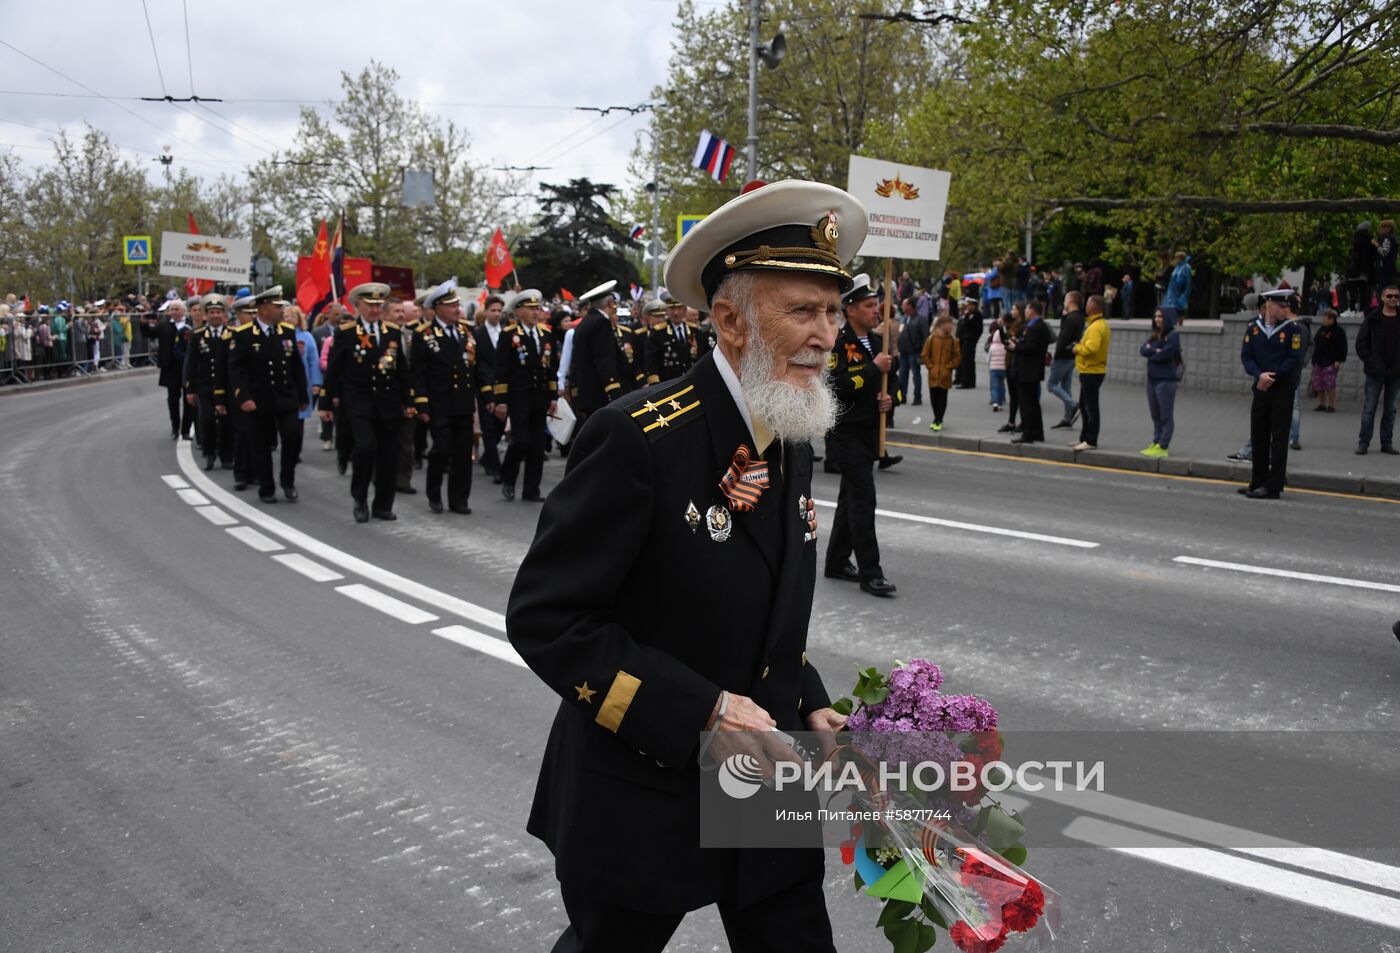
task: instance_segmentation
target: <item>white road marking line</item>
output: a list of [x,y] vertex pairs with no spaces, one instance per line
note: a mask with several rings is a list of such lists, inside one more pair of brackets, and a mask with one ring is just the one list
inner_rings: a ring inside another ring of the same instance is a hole
[[1304,581],[1317,582],[1353,588],[1365,589],[1391,593],[1400,593],[1400,585],[1383,583],[1319,574],[1302,572],[1185,556],[1177,556],[1173,561],[1177,563],[1249,573]]
[[287,553],[271,557],[276,561],[316,582],[324,582],[343,579],[343,575],[308,558],[298,553]]
[[191,444],[182,441],[176,453],[180,467],[188,479],[212,498],[247,522],[258,526],[298,548],[346,571],[368,578],[396,591],[401,595],[415,599],[479,625],[505,633],[504,615],[424,585],[414,580],[386,571],[371,563],[321,541],[284,523],[243,501],[208,478],[195,463]]
[[226,530],[230,535],[259,552],[272,552],[283,548],[281,544],[267,536],[250,527],[244,526],[238,526]]
[[189,484],[179,475],[164,475],[160,478],[168,486],[173,489],[181,489],[188,488]]
[[[1199,876],[1217,880],[1327,911],[1391,928],[1400,928],[1400,899],[1269,866],[1222,852],[1150,835],[1108,822],[1091,818],[1078,818],[1065,828],[1064,834],[1073,839]],[[1128,848],[1114,845],[1123,841],[1126,837],[1145,845]]]
[[528,667],[523,659],[508,641],[480,633],[459,624],[433,630],[433,634],[455,643],[522,668]]
[[194,512],[198,513],[214,525],[222,527],[236,525],[238,520],[215,505],[195,506]]
[[193,506],[208,505],[211,501],[198,491],[190,488],[176,490],[177,496],[184,502]]
[[365,585],[356,583],[338,587],[335,590],[361,603],[409,624],[415,625],[436,620],[437,616]]
[[1231,850],[1309,871],[1368,885],[1400,894],[1400,868],[1334,851],[1310,847],[1283,848],[1277,847],[1235,847]]
[[[888,518],[980,533],[1017,538],[1083,549],[1099,548],[1100,544],[1095,542],[1009,529],[937,518],[882,509],[876,509],[876,515]],[[831,508],[836,506],[836,502],[821,500],[813,500],[818,505]]]

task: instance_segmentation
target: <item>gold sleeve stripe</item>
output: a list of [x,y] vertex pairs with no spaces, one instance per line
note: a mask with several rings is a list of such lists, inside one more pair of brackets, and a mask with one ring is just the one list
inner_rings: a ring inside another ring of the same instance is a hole
[[648,402],[630,415],[634,418],[656,413],[658,407],[669,404],[674,401],[691,392],[695,388],[691,385],[668,396],[657,398]]
[[668,425],[670,421],[698,407],[700,402],[697,400],[666,416],[658,416],[657,420],[643,428],[643,432],[647,433],[659,427]]
[[611,685],[595,720],[601,726],[616,733],[641,684],[640,680],[620,669]]
[[613,382],[608,384],[604,388],[605,392],[610,392],[617,389],[621,387],[620,383]]

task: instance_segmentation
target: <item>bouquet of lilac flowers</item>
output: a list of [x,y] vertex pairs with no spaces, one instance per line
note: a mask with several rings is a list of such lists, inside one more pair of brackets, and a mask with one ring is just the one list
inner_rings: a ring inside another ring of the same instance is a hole
[[[867,783],[863,803],[880,822],[853,824],[850,839],[842,844],[842,862],[855,867],[856,888],[883,901],[878,924],[897,953],[922,953],[933,945],[940,928],[963,953],[995,953],[1013,935],[1038,929],[1052,937],[1058,916],[1056,894],[1020,868],[1028,851],[1019,841],[1026,828],[987,791],[988,783],[999,787],[1006,777],[1000,764],[1003,748],[996,709],[980,696],[942,693],[943,674],[938,665],[922,659],[898,663],[887,676],[872,667],[861,672],[851,698],[841,698],[832,707],[848,716],[849,735],[838,756],[854,763]],[[891,789],[888,777],[906,778],[909,766],[944,779],[961,778],[961,785]]]

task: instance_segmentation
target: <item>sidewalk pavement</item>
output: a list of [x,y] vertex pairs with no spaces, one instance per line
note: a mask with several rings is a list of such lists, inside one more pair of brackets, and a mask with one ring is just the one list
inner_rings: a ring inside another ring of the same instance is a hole
[[32,381],[26,384],[14,384],[0,387],[0,397],[8,395],[16,395],[80,385],[133,377],[150,376],[158,373],[158,369],[152,365],[126,369],[104,370],[84,375],[71,374],[66,377],[46,380],[42,379]]
[[[1124,469],[1248,483],[1252,464],[1226,458],[1248,440],[1250,397],[1192,390],[1188,381],[1180,385],[1175,406],[1175,431],[1168,459],[1156,460],[1138,454],[1152,442],[1152,425],[1144,386],[1106,381],[1101,392],[1102,425],[1097,450],[1075,452],[1068,447],[1078,440],[1078,425],[1068,430],[1049,429],[1064,416],[1062,403],[1042,389],[1041,403],[1046,429],[1046,443],[1023,446],[1009,442],[1016,435],[995,432],[1007,421],[1007,407],[998,413],[990,409],[986,367],[979,367],[976,390],[952,389],[941,433],[928,430],[933,418],[926,390],[923,406],[898,406],[890,441]],[[1379,454],[1379,411],[1368,456],[1355,455],[1361,406],[1339,404],[1335,413],[1317,412],[1305,389],[1299,393],[1301,451],[1289,451],[1288,484],[1293,487],[1400,499],[1400,457]]]

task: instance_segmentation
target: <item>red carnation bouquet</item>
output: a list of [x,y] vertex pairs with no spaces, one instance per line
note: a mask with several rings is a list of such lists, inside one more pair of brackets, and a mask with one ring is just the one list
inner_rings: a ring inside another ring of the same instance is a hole
[[[863,820],[852,824],[850,839],[842,844],[842,863],[854,866],[856,889],[883,901],[878,922],[896,953],[921,953],[933,946],[940,928],[963,953],[995,953],[1013,936],[1038,932],[1053,939],[1058,923],[1058,895],[1021,868],[1028,851],[1020,841],[1026,827],[987,788],[1002,789],[1009,780],[1000,762],[1004,747],[996,711],[984,698],[942,692],[943,673],[936,664],[919,659],[898,663],[886,676],[873,667],[861,672],[851,698],[842,698],[832,706],[849,717],[849,733],[835,756],[855,766],[864,782],[856,799]],[[889,784],[891,777],[907,780],[912,766],[918,778],[929,772],[942,779],[961,778],[961,784]]]

